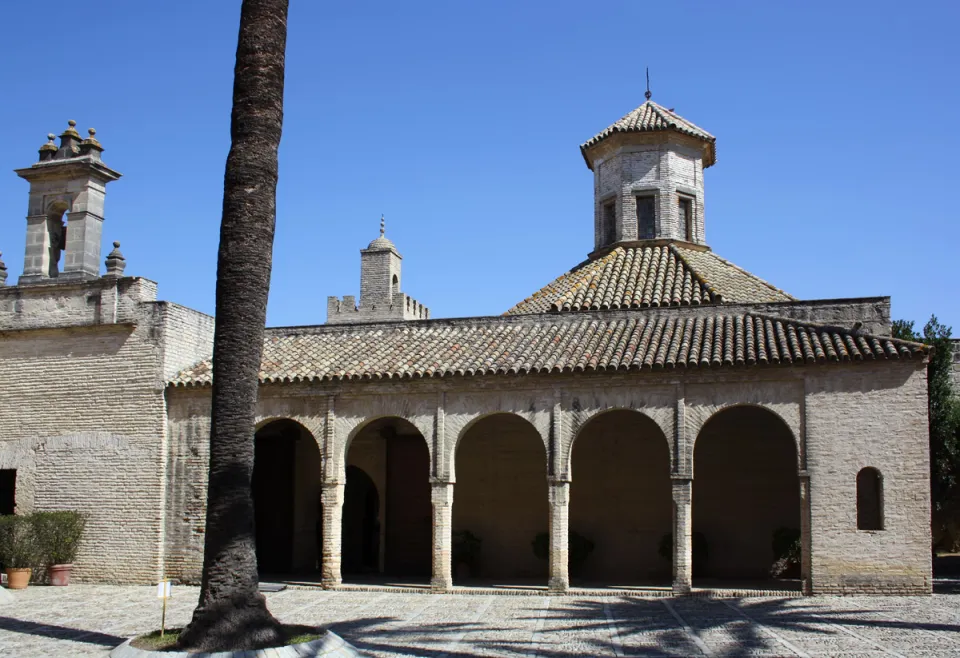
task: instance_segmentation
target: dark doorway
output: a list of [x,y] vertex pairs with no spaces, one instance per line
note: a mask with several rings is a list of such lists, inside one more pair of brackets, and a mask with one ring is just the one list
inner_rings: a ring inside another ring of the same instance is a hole
[[16,479],[17,470],[13,469],[0,469],[0,515],[8,515],[14,513],[16,501],[15,499]]
[[414,425],[401,418],[386,417],[374,420],[359,430],[351,440],[347,453],[341,544],[341,572],[348,578],[372,571],[384,576],[428,582],[432,570],[432,509],[430,479],[430,456],[426,441]]
[[386,540],[385,573],[400,576],[430,576],[432,568],[432,507],[429,477],[430,461],[428,448],[422,436],[398,435],[389,437],[386,443],[387,457],[387,491]]
[[739,406],[722,410],[709,419],[697,437],[694,450],[693,513],[693,532],[701,535],[704,547],[703,577],[746,581],[760,581],[771,577],[771,568],[777,557],[774,553],[774,537],[783,533],[800,533],[800,490],[797,469],[797,449],[791,430],[777,415],[767,409],[751,406]]
[[294,505],[295,481],[294,475],[295,443],[299,429],[280,422],[269,425],[257,434],[255,440],[255,461],[252,483],[252,490],[254,502],[256,543],[258,567],[261,572],[272,573],[290,573],[293,565]]
[[355,466],[348,466],[346,470],[346,481],[342,519],[342,569],[344,573],[358,574],[363,573],[375,573],[379,571],[379,554],[380,532],[379,512],[380,505],[378,492],[374,482],[362,469]]

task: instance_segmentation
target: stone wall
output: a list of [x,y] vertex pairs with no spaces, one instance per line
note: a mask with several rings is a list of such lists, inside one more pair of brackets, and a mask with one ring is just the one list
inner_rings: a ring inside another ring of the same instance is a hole
[[[814,593],[930,593],[931,573],[928,432],[926,372],[924,365],[916,362],[915,367],[884,368],[878,367],[839,369],[830,376],[808,378],[806,382],[805,416],[806,420],[807,469],[810,479],[811,550]],[[857,530],[857,473],[864,467],[878,468],[882,477],[883,531]]]
[[17,468],[17,512],[73,508],[91,516],[73,572],[79,581],[116,582],[152,582],[160,575],[162,557],[163,441],[164,407],[156,315],[152,305],[140,303],[152,297],[156,285],[142,279],[126,278],[118,281],[98,280],[83,284],[0,288],[0,409],[0,468]]

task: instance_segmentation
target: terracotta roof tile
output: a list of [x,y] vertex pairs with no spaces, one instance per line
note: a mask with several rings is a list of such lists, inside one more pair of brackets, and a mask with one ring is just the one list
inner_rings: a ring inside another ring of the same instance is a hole
[[703,165],[710,166],[715,162],[715,137],[703,129],[666,108],[652,101],[648,100],[638,107],[581,145],[582,153],[616,133],[674,131],[700,139],[710,143],[710,156]]
[[[755,314],[725,314],[695,314],[691,311],[544,315],[513,319],[499,317],[452,321],[436,320],[384,325],[346,325],[296,329],[272,329],[267,333],[259,378],[264,382],[381,379],[485,375],[636,370],[889,360],[919,357],[928,349],[923,345],[882,337],[859,334],[844,329]],[[203,385],[211,383],[211,364],[209,359],[179,373],[170,383],[174,385]]]
[[658,246],[619,246],[600,258],[582,263],[507,311],[506,315],[552,312],[563,312],[711,304],[724,302],[743,303],[763,303],[792,301],[794,297],[708,251],[703,251],[672,243]]

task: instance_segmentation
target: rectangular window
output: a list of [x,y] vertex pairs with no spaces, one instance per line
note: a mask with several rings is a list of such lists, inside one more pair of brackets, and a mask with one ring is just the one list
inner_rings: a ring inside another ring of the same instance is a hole
[[694,242],[693,211],[692,198],[680,196],[678,204],[679,225],[684,232],[685,240],[689,242]]
[[614,200],[603,205],[602,212],[601,246],[605,246],[616,241],[616,204]]
[[0,515],[6,515],[13,514],[15,507],[15,499],[16,469],[0,469]]
[[652,195],[650,196],[640,196],[636,198],[638,229],[638,239],[652,239],[656,238],[656,218],[655,205],[656,197]]

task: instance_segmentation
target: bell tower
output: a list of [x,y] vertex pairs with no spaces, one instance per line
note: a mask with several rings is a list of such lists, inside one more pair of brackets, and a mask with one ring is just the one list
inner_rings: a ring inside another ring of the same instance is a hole
[[82,139],[75,128],[76,122],[71,120],[60,138],[59,147],[55,142],[55,134],[48,135],[48,142],[39,148],[39,161],[30,167],[16,170],[17,174],[30,183],[27,219],[27,230],[23,272],[18,283],[24,285],[62,281],[81,281],[99,278],[102,228],[106,184],[119,178],[121,174],[107,167],[101,160],[102,146],[95,136],[96,131],[91,128],[86,139]]
[[704,169],[715,163],[715,137],[668,109],[652,101],[648,90],[646,102],[583,144],[580,151],[594,175],[595,210],[595,252],[606,253],[610,247],[626,242],[658,240],[679,241],[700,245],[706,245],[704,226]]

